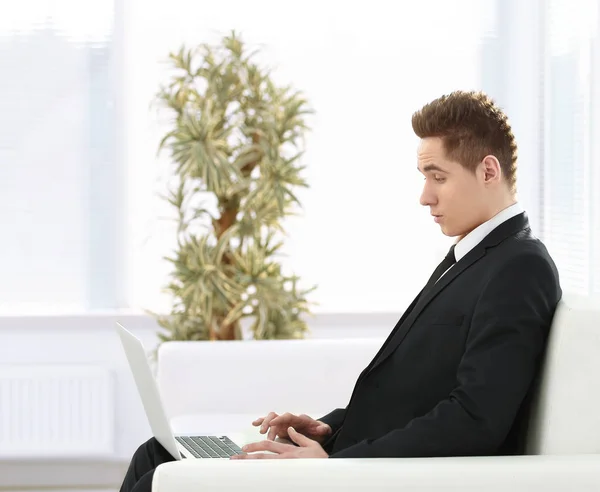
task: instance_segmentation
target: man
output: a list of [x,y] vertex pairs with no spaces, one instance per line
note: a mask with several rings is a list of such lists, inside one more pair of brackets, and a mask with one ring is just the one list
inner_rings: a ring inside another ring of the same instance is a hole
[[[538,369],[561,290],[557,270],[544,245],[532,235],[527,217],[516,201],[516,143],[505,114],[485,94],[459,91],[432,101],[413,115],[412,126],[421,141],[418,150],[418,170],[425,176],[421,204],[427,207],[444,234],[458,239],[421,292],[417,295],[368,367],[360,374],[348,404],[315,421],[309,416],[271,413],[253,422],[268,439],[244,447],[248,453],[233,459],[392,457],[421,457],[513,454],[521,452],[519,434],[527,408],[527,396]],[[172,459],[153,438],[137,450],[121,490],[149,490],[153,469],[164,461]]]

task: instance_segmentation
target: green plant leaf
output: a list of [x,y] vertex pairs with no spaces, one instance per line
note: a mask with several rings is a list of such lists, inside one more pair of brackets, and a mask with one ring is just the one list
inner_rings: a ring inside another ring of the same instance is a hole
[[[295,189],[308,186],[302,174],[305,168],[301,163],[305,133],[308,127],[306,117],[313,112],[301,92],[275,83],[272,70],[254,62],[260,50],[250,51],[235,30],[216,45],[201,44],[191,49],[185,46],[168,56],[173,72],[157,93],[156,102],[172,116],[171,126],[160,141],[158,151],[168,152],[178,185],[165,193],[164,198],[177,209],[178,225],[177,248],[168,260],[172,268],[170,280],[164,289],[173,299],[172,313],[156,318],[163,332],[160,340],[204,340],[224,337],[231,326],[235,337],[242,336],[239,323],[242,317],[254,318],[251,327],[254,338],[301,338],[308,329],[299,315],[310,313],[306,297],[311,290],[300,290],[294,276],[289,289],[276,258],[283,246],[283,219],[300,203]],[[198,198],[213,195],[217,206],[215,214]],[[255,292],[248,296],[247,291],[251,286]]]

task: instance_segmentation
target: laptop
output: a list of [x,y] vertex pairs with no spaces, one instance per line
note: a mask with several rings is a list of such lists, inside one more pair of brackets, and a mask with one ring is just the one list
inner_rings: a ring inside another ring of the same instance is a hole
[[152,373],[145,350],[141,341],[119,323],[117,323],[117,331],[119,335],[150,425],[153,435],[162,446],[177,460],[184,458],[206,458],[225,459],[238,454],[244,454],[239,446],[226,436],[175,436],[165,413],[156,382]]

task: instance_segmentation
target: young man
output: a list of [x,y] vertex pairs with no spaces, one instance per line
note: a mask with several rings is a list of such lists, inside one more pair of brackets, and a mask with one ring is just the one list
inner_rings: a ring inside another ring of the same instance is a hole
[[[359,376],[347,407],[337,409],[317,421],[307,416],[270,414],[253,422],[268,439],[244,447],[248,453],[234,459],[389,457],[420,457],[509,454],[520,453],[520,426],[527,409],[527,395],[538,369],[561,290],[557,270],[544,245],[532,235],[526,215],[516,201],[516,143],[506,116],[485,94],[472,92],[456,92],[432,101],[412,116],[413,129],[421,140],[418,150],[418,170],[425,176],[421,199],[444,234],[458,240],[401,318],[373,360]],[[137,450],[121,490],[149,490],[154,467],[171,458],[153,438]],[[273,441],[277,437],[291,440],[294,444]]]

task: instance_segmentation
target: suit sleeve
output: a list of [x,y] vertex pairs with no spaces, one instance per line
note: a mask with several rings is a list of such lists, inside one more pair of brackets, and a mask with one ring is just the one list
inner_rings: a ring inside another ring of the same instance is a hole
[[346,409],[339,408],[334,410],[328,414],[318,419],[316,419],[329,425],[334,433],[340,428],[342,424],[345,417]]
[[549,330],[560,295],[558,280],[550,263],[540,256],[531,254],[513,258],[491,277],[484,286],[474,311],[464,353],[457,371],[457,385],[448,397],[440,402],[427,414],[413,419],[405,427],[394,430],[376,439],[367,439],[333,454],[331,458],[372,457],[408,457],[461,456],[493,454],[505,440],[539,367]]

